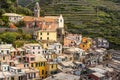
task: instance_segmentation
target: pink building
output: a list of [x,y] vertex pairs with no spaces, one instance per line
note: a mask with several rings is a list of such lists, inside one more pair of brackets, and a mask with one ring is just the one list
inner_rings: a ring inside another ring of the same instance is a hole
[[82,35],[80,34],[67,34],[64,39],[64,46],[66,47],[75,46],[80,44],[82,39]]
[[25,55],[25,61],[28,63],[34,63],[35,61],[35,55],[33,54],[29,54]]

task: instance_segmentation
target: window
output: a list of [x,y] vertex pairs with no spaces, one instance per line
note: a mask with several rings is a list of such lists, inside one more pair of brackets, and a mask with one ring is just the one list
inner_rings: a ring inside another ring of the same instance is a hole
[[48,46],[50,44],[45,44]]
[[2,53],[5,51],[1,50]]
[[52,63],[51,68],[53,68],[53,64]]
[[7,54],[9,54],[9,50],[7,50]]
[[60,53],[61,53],[60,49],[59,52]]
[[41,63],[39,63],[39,68],[41,65]]
[[32,48],[35,49],[35,47]]
[[32,53],[35,54],[35,52]]
[[43,66],[45,66],[45,62],[44,61]]
[[46,34],[49,35],[49,32]]
[[41,66],[43,66],[43,62],[41,62]]
[[21,72],[21,69],[18,69],[18,72]]
[[60,48],[61,48],[60,44],[59,47]]
[[36,63],[36,67],[40,66],[39,65],[39,63]]
[[42,33],[39,34],[42,35]]
[[40,54],[40,52],[37,53]]
[[3,55],[3,60],[5,60],[5,57]]
[[62,19],[60,19],[60,22],[62,22]]
[[46,73],[47,75],[47,70]]
[[42,40],[42,37],[39,38]]
[[33,67],[33,63],[31,63],[31,67]]
[[42,70],[42,76],[44,74],[44,70]]
[[34,61],[35,59],[36,58],[31,58],[31,61]]
[[40,47],[37,48],[40,49]]
[[47,37],[47,40],[49,40],[49,37]]

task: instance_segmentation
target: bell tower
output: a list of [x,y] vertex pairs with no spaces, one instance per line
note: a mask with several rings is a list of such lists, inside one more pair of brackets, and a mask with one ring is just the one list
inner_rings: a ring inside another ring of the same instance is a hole
[[34,17],[40,17],[40,7],[38,2],[36,2],[34,9]]

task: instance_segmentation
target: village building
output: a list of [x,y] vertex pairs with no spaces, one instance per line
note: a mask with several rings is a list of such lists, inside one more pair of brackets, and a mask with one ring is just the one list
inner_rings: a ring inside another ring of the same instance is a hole
[[24,49],[26,53],[31,54],[42,54],[43,50],[41,45],[37,43],[32,43],[34,44],[24,44],[23,49]]
[[68,33],[64,38],[64,47],[68,47],[77,46],[81,43],[82,37],[82,35],[80,34],[70,34]]
[[96,48],[109,48],[109,43],[106,39],[102,38],[95,38],[93,41],[93,47]]
[[16,23],[22,20],[23,18],[23,16],[15,13],[7,13],[3,14],[3,15],[8,17],[9,21],[13,23]]

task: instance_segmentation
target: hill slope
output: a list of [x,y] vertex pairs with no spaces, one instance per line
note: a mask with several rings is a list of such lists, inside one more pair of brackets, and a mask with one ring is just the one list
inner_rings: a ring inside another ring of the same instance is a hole
[[[81,33],[86,36],[93,37],[102,37],[106,38],[110,41],[111,45],[111,48],[116,48],[120,49],[120,15],[120,1],[118,0],[19,0],[19,4],[26,7],[31,9],[32,11],[33,9],[33,7],[36,1],[38,1],[40,4],[42,15],[56,15],[63,14],[67,28],[68,31],[75,33]],[[25,1],[24,3],[22,2]]]

